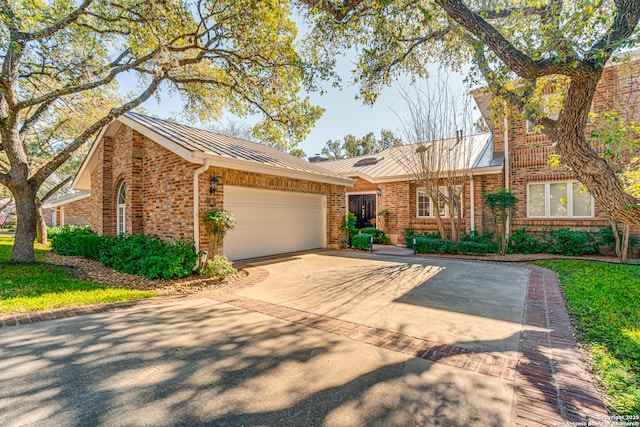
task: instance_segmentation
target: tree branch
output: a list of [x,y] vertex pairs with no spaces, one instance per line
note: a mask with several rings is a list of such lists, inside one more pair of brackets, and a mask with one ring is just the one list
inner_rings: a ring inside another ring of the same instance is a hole
[[163,80],[164,76],[158,76],[153,79],[145,90],[135,98],[119,107],[112,109],[108,114],[96,121],[85,129],[74,141],[57,154],[53,159],[39,169],[28,181],[38,187],[54,172],[83,144],[93,135],[116,118],[129,111],[135,108],[151,97]]
[[70,182],[73,178],[75,176],[71,175],[66,178],[57,184],[51,189],[46,192],[45,195],[40,198],[40,201],[43,202],[47,200],[49,198],[65,185]]
[[616,49],[620,47],[620,43],[632,35],[640,19],[640,1],[636,0],[614,0],[617,10],[614,21],[609,30],[602,38],[595,43],[585,56],[588,61],[593,64],[601,63],[603,67]]
[[34,98],[20,102],[15,107],[17,110],[36,105],[64,96],[89,90],[111,83],[118,75],[124,72],[132,70],[148,61],[158,54],[159,50],[158,47],[148,54],[124,65],[116,66],[103,78],[92,82],[76,85],[64,87]]
[[94,0],[84,0],[77,9],[53,24],[36,32],[29,33],[25,33],[26,38],[30,40],[40,40],[49,37],[54,34],[63,29],[73,22],[77,21],[80,16],[85,12],[87,8]]
[[460,0],[434,0],[448,15],[466,30],[485,43],[496,55],[499,59],[520,76],[524,78],[533,79],[554,74],[561,74],[569,76],[577,76],[584,75],[585,71],[592,69],[577,58],[568,58],[564,61],[556,61],[556,57],[546,59],[534,60],[518,49],[512,44],[495,28],[479,15],[471,10]]

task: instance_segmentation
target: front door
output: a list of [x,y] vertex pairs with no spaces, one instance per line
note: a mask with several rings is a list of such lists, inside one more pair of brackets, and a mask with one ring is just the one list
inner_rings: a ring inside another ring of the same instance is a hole
[[376,218],[376,194],[369,194],[365,195],[348,195],[349,203],[349,211],[356,216],[356,228],[374,227],[374,224],[371,220]]

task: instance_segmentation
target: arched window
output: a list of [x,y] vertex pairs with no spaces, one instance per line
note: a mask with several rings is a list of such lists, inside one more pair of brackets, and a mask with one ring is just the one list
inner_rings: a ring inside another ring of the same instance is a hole
[[125,234],[125,226],[126,204],[126,184],[124,181],[120,186],[117,195],[117,234]]

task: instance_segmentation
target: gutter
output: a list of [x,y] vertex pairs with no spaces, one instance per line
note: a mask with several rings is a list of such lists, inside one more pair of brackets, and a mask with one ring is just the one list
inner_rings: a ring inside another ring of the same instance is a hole
[[200,243],[199,234],[200,230],[199,217],[199,176],[209,168],[211,164],[211,160],[205,157],[203,166],[202,166],[194,171],[193,182],[193,214],[194,236],[194,240],[196,251],[200,253]]

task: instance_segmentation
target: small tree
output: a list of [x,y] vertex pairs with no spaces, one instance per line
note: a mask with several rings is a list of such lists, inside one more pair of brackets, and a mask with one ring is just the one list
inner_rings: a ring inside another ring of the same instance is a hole
[[356,223],[357,217],[351,212],[347,212],[343,220],[343,223],[341,227],[345,231],[346,235],[346,239],[345,244],[350,247],[351,239],[358,231],[356,227]]
[[501,188],[493,191],[483,193],[484,202],[487,207],[491,211],[493,222],[498,228],[498,241],[499,251],[501,255],[506,255],[507,237],[507,225],[509,217],[515,212],[518,199],[511,193],[510,189],[505,188]]
[[211,211],[206,213],[203,218],[203,223],[207,232],[213,237],[210,246],[211,254],[215,255],[217,251],[223,243],[224,237],[228,231],[232,230],[235,226],[236,222],[234,215],[230,212],[225,210],[221,210],[217,211]]

